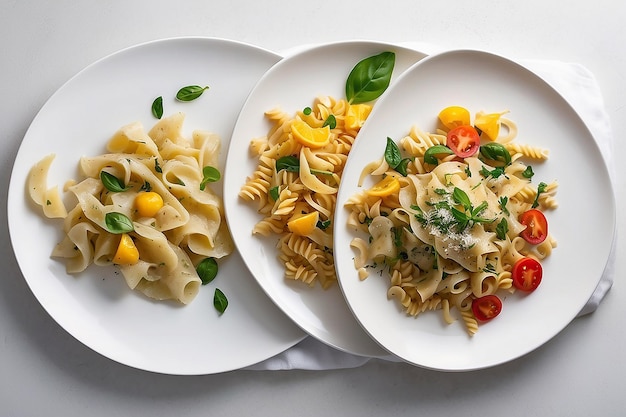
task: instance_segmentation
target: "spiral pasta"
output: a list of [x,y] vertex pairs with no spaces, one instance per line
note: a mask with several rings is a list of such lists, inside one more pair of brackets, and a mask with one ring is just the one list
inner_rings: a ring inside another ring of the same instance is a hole
[[[328,288],[336,282],[333,255],[332,225],[338,187],[348,154],[361,127],[371,108],[368,104],[351,105],[345,100],[327,96],[322,96],[315,99],[311,107],[299,111],[292,116],[277,108],[267,111],[264,116],[271,124],[266,136],[251,139],[249,149],[252,157],[257,158],[257,167],[240,188],[239,196],[242,200],[256,204],[257,211],[262,217],[253,228],[252,233],[265,236],[277,235],[278,258],[285,268],[285,278],[312,286],[318,283],[324,288]],[[321,142],[315,142],[317,136],[321,136]]]

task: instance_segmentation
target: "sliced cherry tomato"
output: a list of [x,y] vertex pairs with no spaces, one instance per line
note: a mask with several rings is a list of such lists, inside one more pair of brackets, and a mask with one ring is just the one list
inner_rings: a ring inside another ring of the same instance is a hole
[[548,234],[548,224],[545,215],[540,210],[532,209],[520,214],[519,222],[527,227],[520,233],[521,237],[529,243],[534,244],[538,244],[544,241]]
[[513,285],[518,289],[529,292],[533,291],[540,285],[542,278],[542,266],[538,261],[532,258],[526,257],[517,261],[514,265],[512,271],[512,275]]
[[477,131],[474,127],[467,125],[459,126],[449,131],[447,135],[446,145],[459,157],[464,158],[472,156],[478,151],[480,144],[480,137]]
[[482,297],[474,299],[472,303],[472,311],[477,320],[482,321],[488,321],[494,318],[499,315],[502,309],[502,301],[495,295],[487,295]]

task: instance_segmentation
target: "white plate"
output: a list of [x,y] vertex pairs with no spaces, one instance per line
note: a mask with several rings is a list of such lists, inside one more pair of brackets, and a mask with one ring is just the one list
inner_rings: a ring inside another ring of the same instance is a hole
[[[477,369],[500,364],[525,354],[547,342],[567,325],[581,310],[598,284],[608,259],[615,227],[615,206],[607,170],[593,137],[581,119],[564,99],[533,73],[504,58],[478,51],[454,51],[428,57],[406,72],[377,104],[351,152],[343,177],[338,197],[335,227],[335,252],[341,288],[351,309],[366,331],[386,349],[410,363],[431,369],[457,371]],[[505,299],[501,316],[482,326],[473,338],[468,337],[461,321],[445,325],[438,310],[409,318],[386,295],[387,283],[373,275],[360,282],[353,264],[354,251],[348,246],[354,235],[346,229],[347,210],[341,208],[349,197],[359,191],[358,178],[364,164],[383,156],[387,135],[397,141],[415,124],[425,131],[434,131],[439,111],[449,105],[461,105],[475,112],[479,110],[491,111],[510,110],[508,117],[516,122],[519,128],[518,142],[549,148],[550,156],[546,163],[533,165],[536,182],[558,180],[558,209],[547,214],[552,233],[558,241],[558,246],[544,263],[543,283],[535,292],[524,298],[518,293]]]
[[233,133],[226,169],[224,202],[228,221],[236,244],[248,267],[270,298],[290,317],[309,334],[327,344],[343,351],[366,356],[378,356],[387,354],[363,332],[349,310],[337,285],[325,291],[318,286],[313,288],[297,283],[286,282],[284,278],[284,268],[277,259],[276,237],[251,236],[251,231],[260,218],[253,205],[240,200],[238,193],[247,176],[253,174],[258,160],[249,156],[247,151],[250,139],[267,134],[268,124],[263,113],[277,106],[291,114],[311,104],[317,96],[328,95],[340,98],[345,97],[345,84],[348,74],[359,61],[369,56],[388,50],[396,51],[396,61],[393,78],[425,56],[422,52],[384,43],[365,41],[347,41],[316,46],[288,56],[276,65],[260,80],[243,107]]
[[[33,207],[25,193],[25,184],[29,169],[37,160],[50,153],[58,154],[50,172],[49,184],[63,185],[68,178],[76,178],[79,158],[84,155],[97,155],[104,152],[107,140],[121,126],[139,119],[147,129],[157,121],[151,114],[151,103],[156,96],[163,95],[165,116],[181,110],[186,113],[185,130],[204,129],[218,133],[223,141],[222,164],[239,110],[256,82],[280,57],[266,50],[230,41],[206,38],[179,38],[148,43],[127,49],[102,59],[79,73],[58,90],[43,107],[30,126],[17,155],[10,184],[8,203],[9,229],[15,254],[26,281],[41,304],[56,321],[78,340],[106,357],[136,368],[168,374],[207,374],[231,370],[259,362],[283,351],[304,338],[305,334],[270,301],[246,269],[237,253],[233,254],[222,267],[215,281],[202,288],[197,298],[186,308],[166,302],[153,302],[128,289],[123,279],[112,269],[93,267],[76,277],[66,275],[63,263],[50,258],[51,249],[61,239],[60,222],[43,220],[39,210]],[[177,102],[174,97],[179,88],[190,84],[207,84],[211,87],[198,100],[188,103]],[[230,305],[222,317],[217,315],[212,303],[213,289],[218,286],[228,297]]]

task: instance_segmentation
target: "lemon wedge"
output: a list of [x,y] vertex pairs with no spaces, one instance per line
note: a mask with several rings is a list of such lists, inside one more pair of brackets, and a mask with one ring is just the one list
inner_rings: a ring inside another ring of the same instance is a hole
[[500,119],[502,115],[508,112],[507,111],[500,113],[492,113],[488,114],[480,113],[476,115],[474,126],[480,130],[489,140],[494,141],[498,138],[501,124]]
[[307,214],[292,217],[292,220],[288,221],[287,225],[289,230],[293,233],[298,235],[305,236],[311,234],[315,229],[317,225],[319,218],[319,212],[315,211]]
[[291,124],[291,132],[295,140],[305,146],[312,148],[320,148],[328,144],[330,140],[330,127],[328,126],[317,128],[310,127],[305,121],[297,120]]

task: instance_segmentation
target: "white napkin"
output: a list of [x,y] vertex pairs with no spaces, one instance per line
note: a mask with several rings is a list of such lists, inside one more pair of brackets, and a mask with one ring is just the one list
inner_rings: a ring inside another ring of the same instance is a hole
[[[520,60],[519,63],[541,77],[560,93],[572,106],[585,122],[596,140],[607,164],[610,175],[614,176],[614,165],[612,157],[613,139],[609,117],[605,110],[601,92],[593,74],[580,64],[555,61],[529,60]],[[337,350],[309,336],[296,345],[276,356],[244,369],[253,370],[287,370],[291,369],[322,370],[359,367],[373,358],[354,355]],[[593,294],[578,316],[594,312],[613,284],[614,272],[614,250],[616,245],[614,240],[608,263],[601,279]],[[397,357],[390,355],[382,359],[392,361],[401,361]],[[418,50],[431,52],[422,44]]]

